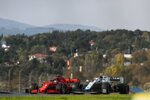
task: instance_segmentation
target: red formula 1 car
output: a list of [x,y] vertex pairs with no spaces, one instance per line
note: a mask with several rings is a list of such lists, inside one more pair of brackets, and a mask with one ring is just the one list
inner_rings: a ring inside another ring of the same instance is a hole
[[80,88],[80,80],[76,78],[73,79],[61,77],[58,77],[54,79],[49,81],[50,82],[44,82],[40,88],[39,89],[37,84],[33,84],[32,87],[33,88],[27,89],[26,88],[26,93],[34,93],[32,94],[40,93],[59,94],[65,94],[70,93],[74,90],[78,88]]

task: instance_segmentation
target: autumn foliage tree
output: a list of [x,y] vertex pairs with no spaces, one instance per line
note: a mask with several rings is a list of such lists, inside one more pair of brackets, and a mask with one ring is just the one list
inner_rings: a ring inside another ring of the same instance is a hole
[[114,64],[109,67],[108,66],[104,72],[106,75],[113,76],[125,76],[124,73],[125,75],[124,71],[125,73],[126,69],[124,65],[124,55],[121,53],[119,53],[115,55],[114,60]]

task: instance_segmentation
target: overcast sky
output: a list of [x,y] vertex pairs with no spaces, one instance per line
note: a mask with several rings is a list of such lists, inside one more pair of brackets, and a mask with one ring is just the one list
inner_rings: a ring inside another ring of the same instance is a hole
[[83,25],[96,26],[102,29],[127,29],[136,30],[134,29],[149,30],[150,32],[150,0],[0,0],[0,18],[4,18],[11,19],[29,24],[39,26],[51,24],[79,24]]

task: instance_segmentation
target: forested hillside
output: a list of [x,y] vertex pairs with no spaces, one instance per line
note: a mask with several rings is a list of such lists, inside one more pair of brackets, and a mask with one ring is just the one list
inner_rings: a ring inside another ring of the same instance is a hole
[[[15,85],[16,80],[18,79],[18,74],[21,70],[23,81],[28,81],[28,77],[30,72],[36,73],[35,76],[39,77],[43,73],[58,75],[62,75],[68,77],[70,77],[71,72],[73,75],[73,77],[77,77],[83,80],[87,79],[91,79],[96,76],[103,74],[113,76],[124,76],[129,84],[135,85],[139,85],[143,86],[150,81],[150,39],[150,32],[143,31],[137,30],[133,31],[123,30],[113,30],[100,32],[96,32],[88,30],[84,31],[80,30],[72,31],[64,32],[54,31],[50,33],[44,33],[28,36],[21,34],[6,36],[0,35],[1,43],[6,42],[6,45],[10,46],[9,48],[1,47],[0,52],[0,67],[1,71],[0,76],[0,80],[3,80],[0,85],[0,87],[6,86],[4,84],[9,78],[7,74],[12,69],[11,77],[12,85]],[[35,54],[45,55],[44,58],[38,59],[34,58],[30,60],[30,57]],[[128,54],[133,57],[129,59],[124,58],[124,54]],[[38,80],[38,79],[34,77],[34,80]],[[66,64],[69,60],[69,65]]]

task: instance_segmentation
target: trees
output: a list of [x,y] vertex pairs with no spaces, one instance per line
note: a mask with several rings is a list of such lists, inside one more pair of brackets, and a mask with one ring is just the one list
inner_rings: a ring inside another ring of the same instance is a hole
[[127,72],[126,74],[127,69],[124,65],[124,55],[121,53],[119,53],[115,55],[114,60],[114,64],[109,67],[106,68],[104,72],[106,75],[113,76],[127,76]]
[[130,73],[130,79],[131,77],[130,83],[133,85],[137,85],[135,86],[141,85],[142,86],[146,83],[150,81],[149,73],[150,71],[150,66],[149,68],[150,62],[149,61],[145,62],[142,66],[139,64],[134,64],[130,66],[129,65],[129,69],[128,73]]
[[83,67],[85,71],[85,73],[83,73],[83,76],[87,78],[93,78],[91,77],[95,76],[95,74],[99,72],[103,69],[102,64],[102,54],[99,52],[95,51],[91,51],[90,53],[85,54],[84,58],[85,56]]
[[116,64],[112,65],[109,67],[108,67],[104,70],[104,74],[110,76],[127,76],[126,73],[127,75],[126,70],[127,70],[125,66],[121,65],[114,65]]
[[[75,72],[75,75],[84,78],[91,78],[103,71],[107,74],[109,75],[116,76],[123,76],[127,77],[132,75],[135,76],[137,72],[136,69],[140,69],[142,73],[147,73],[148,66],[149,64],[150,63],[146,62],[150,60],[150,50],[148,49],[150,46],[149,36],[150,32],[143,32],[139,30],[134,31],[122,30],[115,30],[99,32],[89,31],[75,30],[77,31],[70,31],[64,32],[56,31],[49,33],[44,33],[36,34],[31,36],[27,36],[23,34],[12,35],[5,37],[5,40],[11,47],[8,52],[5,52],[1,47],[0,50],[0,62],[2,66],[5,62],[11,62],[14,64],[18,61],[20,61],[20,67],[24,65],[28,67],[27,69],[31,70],[44,71],[47,70],[51,72],[59,73],[59,71],[62,76],[64,70],[61,69],[65,69],[66,63],[65,61],[69,58],[71,58],[72,62],[72,71]],[[28,55],[34,54],[37,53],[42,53],[48,55],[47,59],[48,63],[38,63],[40,62],[35,63],[28,61]],[[124,60],[123,53],[132,53],[133,51],[133,55],[132,62],[135,65],[130,65],[134,67],[133,69],[129,66],[124,66]],[[57,51],[54,53],[50,52],[48,48],[52,46],[57,46]],[[77,50],[78,50],[79,56],[75,58],[74,59],[73,55],[76,51]],[[91,47],[89,43],[90,39],[94,41],[94,45]],[[83,69],[82,73],[79,72],[79,68],[81,65]],[[145,66],[141,67],[137,67],[136,64],[138,65],[142,64]],[[128,52],[131,50],[129,50],[132,46],[132,52]],[[138,81],[135,77],[131,77],[137,81]],[[103,55],[106,55],[106,58],[103,58]],[[145,74],[138,74],[141,75],[137,77],[139,77]],[[128,78],[130,82],[131,79]],[[140,84],[144,84],[142,83],[137,83]],[[2,39],[3,36],[0,37]],[[106,69],[105,71],[105,67],[107,67]],[[136,72],[132,72],[132,70],[134,71]],[[45,66],[45,70],[44,69]]]
[[121,53],[117,53],[119,54],[115,55],[115,65],[119,65],[123,66],[124,64],[124,55]]
[[139,50],[133,53],[133,55],[132,62],[135,63],[142,63],[147,60],[147,54],[145,50]]
[[40,53],[47,54],[48,50],[48,49],[49,48],[44,45],[33,45],[35,46],[31,47],[30,53],[33,54]]

